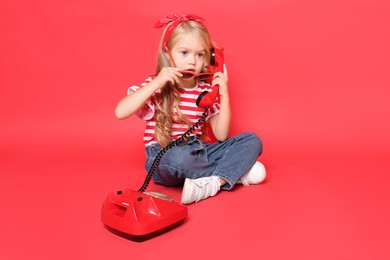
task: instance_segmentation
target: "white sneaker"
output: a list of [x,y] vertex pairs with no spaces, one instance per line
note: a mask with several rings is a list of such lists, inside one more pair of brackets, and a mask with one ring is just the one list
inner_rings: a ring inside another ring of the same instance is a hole
[[181,202],[183,204],[188,204],[202,200],[215,195],[220,189],[220,184],[219,177],[215,176],[211,176],[209,177],[204,177],[196,179],[192,179],[186,178],[183,188]]
[[242,184],[245,186],[247,186],[253,184],[258,184],[262,182],[266,177],[266,172],[265,168],[263,164],[257,161],[247,173],[241,177],[239,181],[236,183]]

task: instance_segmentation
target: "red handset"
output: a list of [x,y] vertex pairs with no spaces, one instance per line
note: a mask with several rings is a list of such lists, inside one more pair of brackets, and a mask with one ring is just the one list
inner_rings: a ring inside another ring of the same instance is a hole
[[[211,48],[210,51],[211,58],[210,59],[210,70],[213,74],[217,72],[223,72],[224,58],[223,54],[223,50],[218,48]],[[206,108],[211,106],[219,93],[219,85],[215,85],[214,87],[213,85],[213,89],[211,92],[205,91],[200,94],[196,101],[196,105],[201,108]]]

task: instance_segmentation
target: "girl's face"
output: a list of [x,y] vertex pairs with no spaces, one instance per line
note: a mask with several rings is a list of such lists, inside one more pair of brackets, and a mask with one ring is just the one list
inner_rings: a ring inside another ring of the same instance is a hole
[[195,73],[199,73],[204,69],[205,61],[206,51],[201,43],[197,37],[193,34],[189,33],[185,33],[185,34],[178,36],[177,41],[174,45],[170,53],[176,67],[184,71],[191,71]]

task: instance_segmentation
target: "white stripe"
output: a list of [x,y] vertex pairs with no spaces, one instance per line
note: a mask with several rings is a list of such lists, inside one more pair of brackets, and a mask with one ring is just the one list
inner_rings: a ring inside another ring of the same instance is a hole
[[[172,131],[171,136],[175,136],[179,137],[186,132],[173,132]],[[196,134],[201,134],[201,131],[193,131],[192,133],[193,135]]]
[[197,99],[200,93],[204,91],[200,90],[199,89],[198,93],[191,94],[187,93],[182,94],[182,97],[185,98],[193,99]]
[[184,115],[202,115],[202,112],[193,111],[185,110],[181,109],[183,110],[181,110]]
[[172,127],[173,129],[182,128],[187,128],[189,127],[185,124],[173,124]]
[[197,107],[195,101],[197,100],[194,100],[194,102],[184,102],[184,101],[179,103],[179,107],[180,105],[185,106],[192,107],[196,108]]
[[156,122],[152,121],[148,121],[145,123],[149,126],[155,126],[156,124]]

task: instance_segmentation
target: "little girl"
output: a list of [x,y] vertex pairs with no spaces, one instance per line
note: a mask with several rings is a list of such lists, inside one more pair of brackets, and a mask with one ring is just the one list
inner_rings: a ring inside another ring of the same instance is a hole
[[119,102],[116,108],[115,113],[118,119],[124,119],[136,114],[146,121],[146,128],[143,139],[146,147],[146,170],[150,169],[157,154],[172,140],[176,140],[201,118],[204,109],[196,107],[196,99],[204,91],[211,91],[215,85],[220,85],[219,96],[209,108],[206,115],[206,120],[210,125],[214,135],[218,142],[210,143],[204,137],[206,133],[204,125],[194,130],[190,137],[182,140],[164,154],[152,178],[154,182],[168,186],[176,186],[184,184],[182,193],[181,204],[188,204],[202,200],[215,195],[220,189],[229,190],[237,183],[245,185],[261,183],[265,178],[265,168],[261,163],[256,161],[262,150],[262,142],[255,133],[245,133],[229,138],[229,132],[231,116],[228,87],[228,76],[225,64],[223,72],[217,72],[213,75],[211,84],[200,79],[199,73],[207,73],[209,69],[210,49],[217,46],[212,41],[202,18],[193,15],[175,14],[162,19],[157,23],[155,27],[165,27],[160,44],[156,74],[147,78],[142,85],[129,87],[128,95]]

